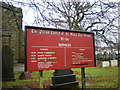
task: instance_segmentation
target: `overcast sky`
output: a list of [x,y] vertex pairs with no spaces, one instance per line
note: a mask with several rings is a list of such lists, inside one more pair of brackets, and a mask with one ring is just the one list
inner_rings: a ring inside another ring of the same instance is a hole
[[[34,15],[37,15],[35,13],[37,13],[33,9],[31,9],[28,6],[24,6],[23,4],[20,5],[20,3],[19,3],[19,5],[16,4],[13,5],[17,7],[21,7],[23,11],[23,30],[24,30],[24,27],[25,25],[29,25],[29,26],[38,26],[36,24],[33,24],[35,18],[34,18]],[[4,1],[5,2],[6,1],[10,2],[10,1],[16,1],[16,2],[26,2],[27,3],[29,0],[0,0],[0,1]],[[103,0],[104,2],[115,2],[118,3],[120,0]],[[93,3],[99,0],[81,0],[81,1],[89,1],[89,2]],[[46,0],[50,2],[55,1],[56,2],[57,1],[57,4],[60,0]],[[41,0],[34,0],[36,4],[38,2],[40,3]],[[80,0],[71,0],[71,1],[80,1]],[[53,26],[50,26],[50,28],[55,28]],[[44,27],[42,25],[38,27]],[[66,0],[67,2],[68,0]],[[33,0],[30,1],[33,1]],[[64,0],[65,1],[65,0]],[[22,7],[21,6],[22,6]],[[103,44],[102,44],[103,45]]]
[[[34,16],[36,12],[35,13],[34,10],[29,8],[29,7],[23,6],[23,4],[22,4],[21,5],[19,4],[19,5],[15,4],[15,2],[14,2],[14,6],[16,6],[16,7],[21,7],[23,11],[23,30],[24,30],[24,27],[26,25],[36,26],[36,24],[33,23],[34,22]],[[0,0],[0,1],[3,1],[6,2],[7,1],[7,2],[10,2],[10,1],[16,1],[16,2],[26,2],[27,3],[29,0]],[[76,1],[77,2],[77,1],[85,1],[85,2],[88,1],[92,3],[93,3],[99,0],[69,0],[69,1]],[[119,2],[120,0],[103,0],[104,2]],[[40,3],[41,0],[34,0],[36,4],[38,2]],[[56,0],[47,0],[47,1],[52,2],[52,1],[55,1],[56,2]],[[57,0],[57,4],[60,0]],[[64,0],[64,1],[68,1],[68,0]],[[33,1],[33,0],[30,0],[30,1]],[[52,27],[52,26],[49,26]],[[21,6],[22,6],[22,7]]]

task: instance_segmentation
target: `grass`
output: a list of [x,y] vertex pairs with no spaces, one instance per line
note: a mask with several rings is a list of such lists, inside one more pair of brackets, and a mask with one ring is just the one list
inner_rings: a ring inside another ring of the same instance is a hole
[[[86,76],[91,76],[94,78],[90,78],[86,79],[86,82],[94,83],[91,85],[87,85],[87,88],[118,88],[118,67],[108,67],[104,68],[96,67],[90,67],[85,69],[86,73]],[[78,69],[73,69],[75,73],[76,72],[80,72],[82,70]],[[79,77],[77,74],[77,78],[79,78],[80,74]]]
[[[92,83],[91,85],[87,85],[86,88],[118,88],[118,67],[108,67],[104,68],[96,67],[88,67],[90,68],[85,68],[86,77],[87,76],[91,76],[94,78],[86,78],[86,82]],[[43,73],[43,77],[39,78],[39,72],[35,71],[37,72],[33,72],[31,73],[32,77],[31,79],[20,80],[18,79],[20,74],[23,72],[16,72],[14,73],[16,81],[14,82],[3,82],[3,88],[7,88],[22,87],[27,86],[33,88],[39,88],[39,80],[40,82],[40,88],[43,88],[43,84],[47,86],[48,83],[48,86],[51,82],[51,78],[53,75],[54,70],[49,70],[51,71],[44,71]],[[81,87],[81,69],[79,68],[75,69],[72,69],[76,75],[77,80],[80,82],[79,86]]]

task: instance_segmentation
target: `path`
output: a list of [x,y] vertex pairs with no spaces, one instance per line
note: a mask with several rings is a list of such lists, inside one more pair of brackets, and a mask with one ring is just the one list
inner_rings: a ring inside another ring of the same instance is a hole
[[19,71],[24,71],[24,64],[17,64],[19,65],[15,65],[14,68],[14,72]]

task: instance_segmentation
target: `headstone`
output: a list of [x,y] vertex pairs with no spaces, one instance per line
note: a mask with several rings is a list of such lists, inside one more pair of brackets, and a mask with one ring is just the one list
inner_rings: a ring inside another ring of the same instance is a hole
[[59,88],[69,88],[69,90],[73,89],[74,88],[78,88],[78,82],[76,80],[76,76],[74,75],[72,70],[70,69],[64,69],[60,70],[55,70],[55,71],[52,78],[52,83],[50,87],[50,90],[55,90]]
[[103,60],[103,56],[102,53],[98,53],[98,59],[99,61]]
[[109,61],[103,61],[102,63],[102,67],[109,67],[110,65]]
[[108,60],[109,56],[107,52],[104,52],[105,58],[105,60]]
[[15,81],[14,77],[13,68],[13,57],[14,55],[11,48],[8,46],[3,46],[2,49],[2,81]]
[[31,76],[30,72],[26,71],[28,72],[23,72],[19,77],[20,80],[26,79],[30,79],[31,77]]
[[118,60],[110,60],[111,64],[112,67],[117,66],[118,66]]
[[73,74],[73,71],[70,69],[63,69],[59,70],[54,70],[56,71],[52,74],[55,76],[58,76],[70,74]]
[[116,58],[116,53],[114,52],[112,52],[112,59],[115,60]]

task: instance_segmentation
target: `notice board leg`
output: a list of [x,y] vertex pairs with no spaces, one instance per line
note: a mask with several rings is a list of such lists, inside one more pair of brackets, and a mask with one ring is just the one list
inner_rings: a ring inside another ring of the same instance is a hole
[[85,68],[83,66],[81,69],[81,73],[82,77],[81,75],[82,85],[82,90],[85,90]]
[[43,71],[39,71],[40,78],[41,77],[43,77]]
[[38,76],[39,78],[39,89],[40,87],[40,80],[41,76],[40,73],[41,74],[40,70],[38,75],[40,76]]

